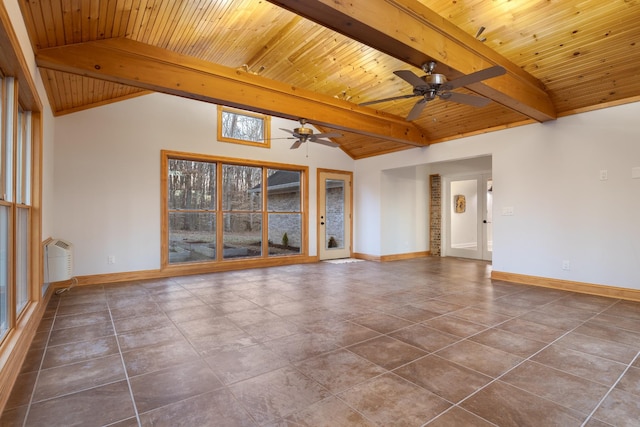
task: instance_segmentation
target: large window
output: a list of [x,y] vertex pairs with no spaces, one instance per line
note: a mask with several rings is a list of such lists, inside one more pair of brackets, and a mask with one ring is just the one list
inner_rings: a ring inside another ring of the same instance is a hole
[[32,189],[32,134],[32,113],[20,107],[18,97],[18,81],[14,78],[0,75],[0,88],[2,96],[0,103],[0,341],[11,328],[13,322],[22,312],[32,297],[30,293],[31,253],[30,241]]
[[209,262],[221,262],[240,259],[257,260],[278,257],[304,254],[304,227],[305,223],[303,190],[306,168],[288,165],[260,164],[179,153],[163,152],[163,192],[166,196],[165,230],[166,252],[163,256],[163,265]]
[[227,259],[243,257],[258,257],[262,255],[262,226],[263,222],[262,195],[258,190],[262,187],[263,167],[229,164],[223,164],[222,183],[223,246],[223,258]]
[[10,209],[0,201],[0,340],[4,336],[8,329],[9,318],[8,311],[9,307],[8,298],[9,266],[9,244],[10,238],[9,233],[10,213]]
[[14,198],[13,190],[14,168],[14,145],[15,81],[12,77],[3,77],[0,82],[2,97],[0,104],[1,115],[0,120],[1,127],[0,142],[0,339],[4,337],[10,328],[11,299],[9,294],[12,290],[9,285],[12,279],[13,247],[13,226]]
[[168,166],[168,203],[169,233],[168,257],[170,263],[216,260],[216,206],[217,202],[216,193],[216,164],[192,160],[169,159]]
[[230,108],[222,106],[218,106],[218,141],[238,143],[270,148],[270,117],[265,115]]
[[16,309],[19,314],[26,305],[29,299],[29,235],[31,192],[31,153],[32,117],[31,112],[18,108],[16,139],[15,162],[16,166],[15,177],[16,222],[15,226],[16,234],[15,247]]

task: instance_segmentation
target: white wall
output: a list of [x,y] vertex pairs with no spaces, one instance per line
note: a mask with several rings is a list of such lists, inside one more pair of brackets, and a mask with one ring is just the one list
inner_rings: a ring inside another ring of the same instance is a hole
[[[631,167],[640,166],[640,127],[636,121],[640,111],[640,103],[628,105],[567,117],[556,122],[534,127],[533,132],[512,130],[503,134],[504,139],[516,143],[506,144],[494,154],[494,269],[502,271],[640,289],[640,179],[631,179]],[[501,208],[513,205],[516,215],[508,217],[500,216]],[[561,268],[563,259],[571,262],[571,270],[565,272]],[[608,170],[608,181],[599,181],[600,170]]]
[[[492,156],[492,166],[494,206],[493,270],[590,283],[640,289],[640,189],[640,179],[631,179],[631,168],[640,166],[640,126],[636,121],[640,113],[640,102],[561,118],[551,123],[529,125],[363,160],[356,161],[354,198],[358,209],[355,244],[358,252],[384,254],[389,244],[379,238],[383,232],[365,234],[367,224],[382,230],[384,217],[383,208],[376,213],[375,207],[398,201],[384,191],[383,178],[388,176],[388,170],[488,155]],[[514,216],[500,216],[503,207],[514,207]],[[600,171],[607,169],[609,180],[599,181]],[[570,261],[570,271],[562,270],[562,260]]]
[[425,251],[429,250],[429,225],[428,220],[429,198],[429,174],[426,166],[418,166],[382,171],[381,192],[384,201],[381,205],[381,241],[385,242],[381,251],[382,255],[407,253]]
[[[271,149],[267,149],[216,141],[217,112],[214,105],[161,94],[152,94],[56,118],[55,136],[54,177],[55,209],[55,237],[66,239],[74,243],[74,275],[86,275],[156,269],[160,268],[160,227],[161,217],[160,194],[160,150],[164,149],[245,159],[309,166],[310,189],[309,200],[309,253],[316,256],[316,171],[318,167],[353,171],[354,161],[340,150],[316,144],[305,144],[296,150],[290,150],[291,140],[275,140],[271,142]],[[272,138],[291,136],[278,129],[297,127],[297,122],[274,118],[272,122]],[[107,264],[107,256],[115,256],[116,264]]]

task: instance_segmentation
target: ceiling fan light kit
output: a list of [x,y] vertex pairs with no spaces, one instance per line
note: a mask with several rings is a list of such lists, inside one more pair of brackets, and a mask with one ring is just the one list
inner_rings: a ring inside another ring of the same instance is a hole
[[476,107],[482,107],[488,104],[490,100],[484,97],[454,92],[450,92],[454,89],[465,86],[505,74],[506,70],[500,66],[495,66],[469,74],[453,80],[449,81],[445,75],[433,72],[437,64],[435,61],[430,61],[422,65],[423,70],[426,74],[421,77],[408,70],[397,70],[393,73],[413,86],[413,93],[409,95],[403,95],[361,103],[360,106],[372,105],[373,104],[414,97],[423,97],[416,102],[406,118],[407,121],[413,121],[419,117],[427,103],[433,100],[437,97],[446,101],[451,101]]

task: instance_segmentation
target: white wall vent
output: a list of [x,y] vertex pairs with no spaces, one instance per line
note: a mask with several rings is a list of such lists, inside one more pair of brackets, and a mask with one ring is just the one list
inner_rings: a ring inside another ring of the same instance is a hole
[[46,245],[46,251],[47,283],[69,280],[72,278],[73,266],[73,246],[71,243],[58,239],[54,239]]

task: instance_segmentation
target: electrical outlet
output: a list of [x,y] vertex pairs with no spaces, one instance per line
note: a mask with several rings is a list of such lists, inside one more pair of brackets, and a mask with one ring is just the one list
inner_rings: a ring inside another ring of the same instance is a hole
[[115,256],[112,255],[108,256],[108,258],[107,263],[110,264],[115,264],[116,260],[115,262]]
[[603,181],[608,179],[608,171],[606,170],[600,170],[600,180]]
[[568,260],[563,260],[562,263],[562,270],[568,271],[569,269],[570,271],[570,261]]

